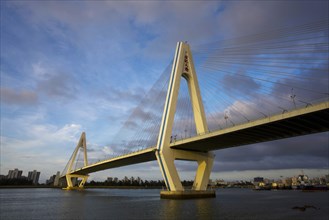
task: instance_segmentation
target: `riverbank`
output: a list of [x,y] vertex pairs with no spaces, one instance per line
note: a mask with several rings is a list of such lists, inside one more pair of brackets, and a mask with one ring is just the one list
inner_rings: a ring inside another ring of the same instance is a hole
[[[93,189],[94,188],[107,189],[105,188],[112,189],[162,189],[162,187],[160,186],[85,186],[84,188],[88,189],[89,188]],[[11,185],[7,186],[0,186],[0,189],[9,189],[14,188],[12,189],[23,188],[49,188],[62,189],[62,187],[49,186],[43,185]]]
[[19,188],[56,188],[61,189],[61,187],[50,186],[44,185],[7,185],[3,186],[0,186],[0,189],[3,189],[1,188],[5,189],[16,188],[14,189]]

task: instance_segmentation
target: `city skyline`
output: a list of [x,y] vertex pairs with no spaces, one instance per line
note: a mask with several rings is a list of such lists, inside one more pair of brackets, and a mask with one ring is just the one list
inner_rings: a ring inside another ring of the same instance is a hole
[[[329,175],[328,172],[322,172],[319,170],[306,170],[310,173],[304,173],[304,170],[292,169],[285,169],[283,170],[275,170],[271,171],[267,170],[262,172],[258,170],[244,171],[233,171],[235,173],[234,178],[231,178],[232,171],[228,171],[229,175],[224,173],[226,172],[216,173],[218,175],[212,175],[212,180],[237,181],[250,181],[256,177],[261,176],[267,179],[275,180],[290,177],[296,177],[300,175],[306,175],[312,178],[317,178]],[[47,184],[48,181],[54,181],[55,177],[60,175],[60,172],[58,171],[49,176],[42,178],[39,183],[39,177],[42,171],[38,171],[34,170],[25,172],[28,173],[28,177],[23,175],[25,171],[18,168],[13,169],[13,170],[9,170],[7,175],[0,173],[1,176],[4,176],[10,179],[13,178],[19,179],[20,178],[26,178],[29,180],[37,179],[38,184]],[[121,175],[117,176],[104,176],[97,178],[91,178],[86,182],[95,181],[105,181],[111,177],[116,178],[120,180],[124,179],[128,177],[125,173],[121,173]],[[182,178],[182,182],[184,180],[189,181],[193,181],[193,174],[186,174],[186,173],[181,176],[187,178]],[[150,177],[146,178],[141,178],[141,179],[150,181],[151,180],[155,181],[163,179],[159,175],[159,179]],[[36,173],[37,172],[39,173],[37,177],[32,177],[32,173]],[[136,175],[130,177],[134,177],[140,178],[140,176]],[[248,175],[245,175],[244,172],[248,172]],[[272,171],[276,174],[272,176]],[[15,176],[13,171],[17,173]]]
[[[88,154],[96,158],[101,158],[105,155],[115,153],[108,143],[114,136],[124,120],[162,72],[172,58],[176,42],[185,39],[193,45],[197,45],[221,39],[229,39],[239,36],[289,25],[297,25],[328,18],[328,2],[324,1],[285,2],[281,1],[259,2],[191,2],[187,5],[183,2],[85,2],[77,4],[73,2],[1,1],[1,175],[16,167],[24,167],[23,173],[32,170],[43,170],[39,180],[44,181],[59,170],[63,170],[72,153],[82,131],[86,131]],[[253,178],[255,173],[262,173],[274,176],[286,175],[290,172],[298,173],[302,169],[311,176],[328,173],[328,132],[318,134],[215,151],[216,158],[211,178],[232,179]],[[155,161],[147,163],[99,172],[91,175],[91,179],[100,180],[110,176],[140,176],[146,179],[162,179],[158,165]],[[178,169],[182,174],[182,179],[193,179],[196,164],[178,161]],[[249,16],[238,17],[247,10]]]

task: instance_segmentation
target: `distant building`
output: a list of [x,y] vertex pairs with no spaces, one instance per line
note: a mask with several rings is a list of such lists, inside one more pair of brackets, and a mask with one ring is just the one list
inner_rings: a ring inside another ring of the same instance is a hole
[[113,183],[113,177],[108,177],[107,180],[107,182],[111,183],[112,181]]
[[228,185],[228,182],[223,180],[224,179],[217,179],[212,183],[209,184],[211,185],[224,186]]
[[292,188],[295,189],[297,188],[298,184],[298,178],[294,176],[294,177],[291,178],[292,183],[291,184]]
[[306,175],[302,174],[298,176],[297,180],[300,185],[306,185],[309,181],[309,177]]
[[287,179],[283,180],[283,183],[285,187],[291,187],[292,185],[292,178],[286,178]]
[[253,181],[254,185],[259,185],[259,183],[264,183],[264,178],[262,177],[255,177]]
[[31,171],[29,171],[28,174],[28,180],[33,181],[31,182],[35,185],[38,184],[39,179],[40,175],[40,172],[39,172],[35,170]]
[[329,175],[325,175],[325,180],[328,185],[329,182]]
[[50,177],[47,181],[46,179],[46,184],[48,185],[59,186],[60,184],[60,173],[58,170],[57,173],[54,175],[50,176]]
[[47,181],[46,179],[46,184],[49,185],[53,185],[56,177],[56,175],[53,175],[51,176],[50,177]]
[[18,170],[16,167],[14,170],[10,170],[9,169],[7,178],[10,179],[20,179],[22,175],[23,170],[22,172],[22,170]]
[[60,173],[58,170],[54,179],[54,186],[59,186],[60,174]]

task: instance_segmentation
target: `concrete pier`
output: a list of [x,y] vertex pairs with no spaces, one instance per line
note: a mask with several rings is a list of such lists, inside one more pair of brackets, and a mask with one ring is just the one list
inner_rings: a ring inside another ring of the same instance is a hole
[[160,194],[160,198],[165,199],[190,199],[207,198],[214,198],[216,197],[216,193],[215,190],[202,190],[198,191],[194,190],[189,190],[185,191],[161,191]]

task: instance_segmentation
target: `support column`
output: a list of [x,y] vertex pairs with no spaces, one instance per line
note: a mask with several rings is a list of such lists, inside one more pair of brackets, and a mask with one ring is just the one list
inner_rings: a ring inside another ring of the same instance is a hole
[[192,189],[195,190],[207,190],[207,187],[208,185],[211,172],[213,166],[214,156],[214,155],[210,153],[208,154],[210,155],[203,159],[199,159],[198,162],[198,166],[197,170],[196,175]]
[[[67,187],[63,189],[70,190],[75,189],[79,189],[79,190],[83,189],[84,185],[86,182],[89,176],[90,175],[79,175],[71,174],[67,174],[66,177],[67,183]],[[79,183],[74,183],[72,182],[72,178],[77,178],[75,179],[81,178],[81,182]]]

